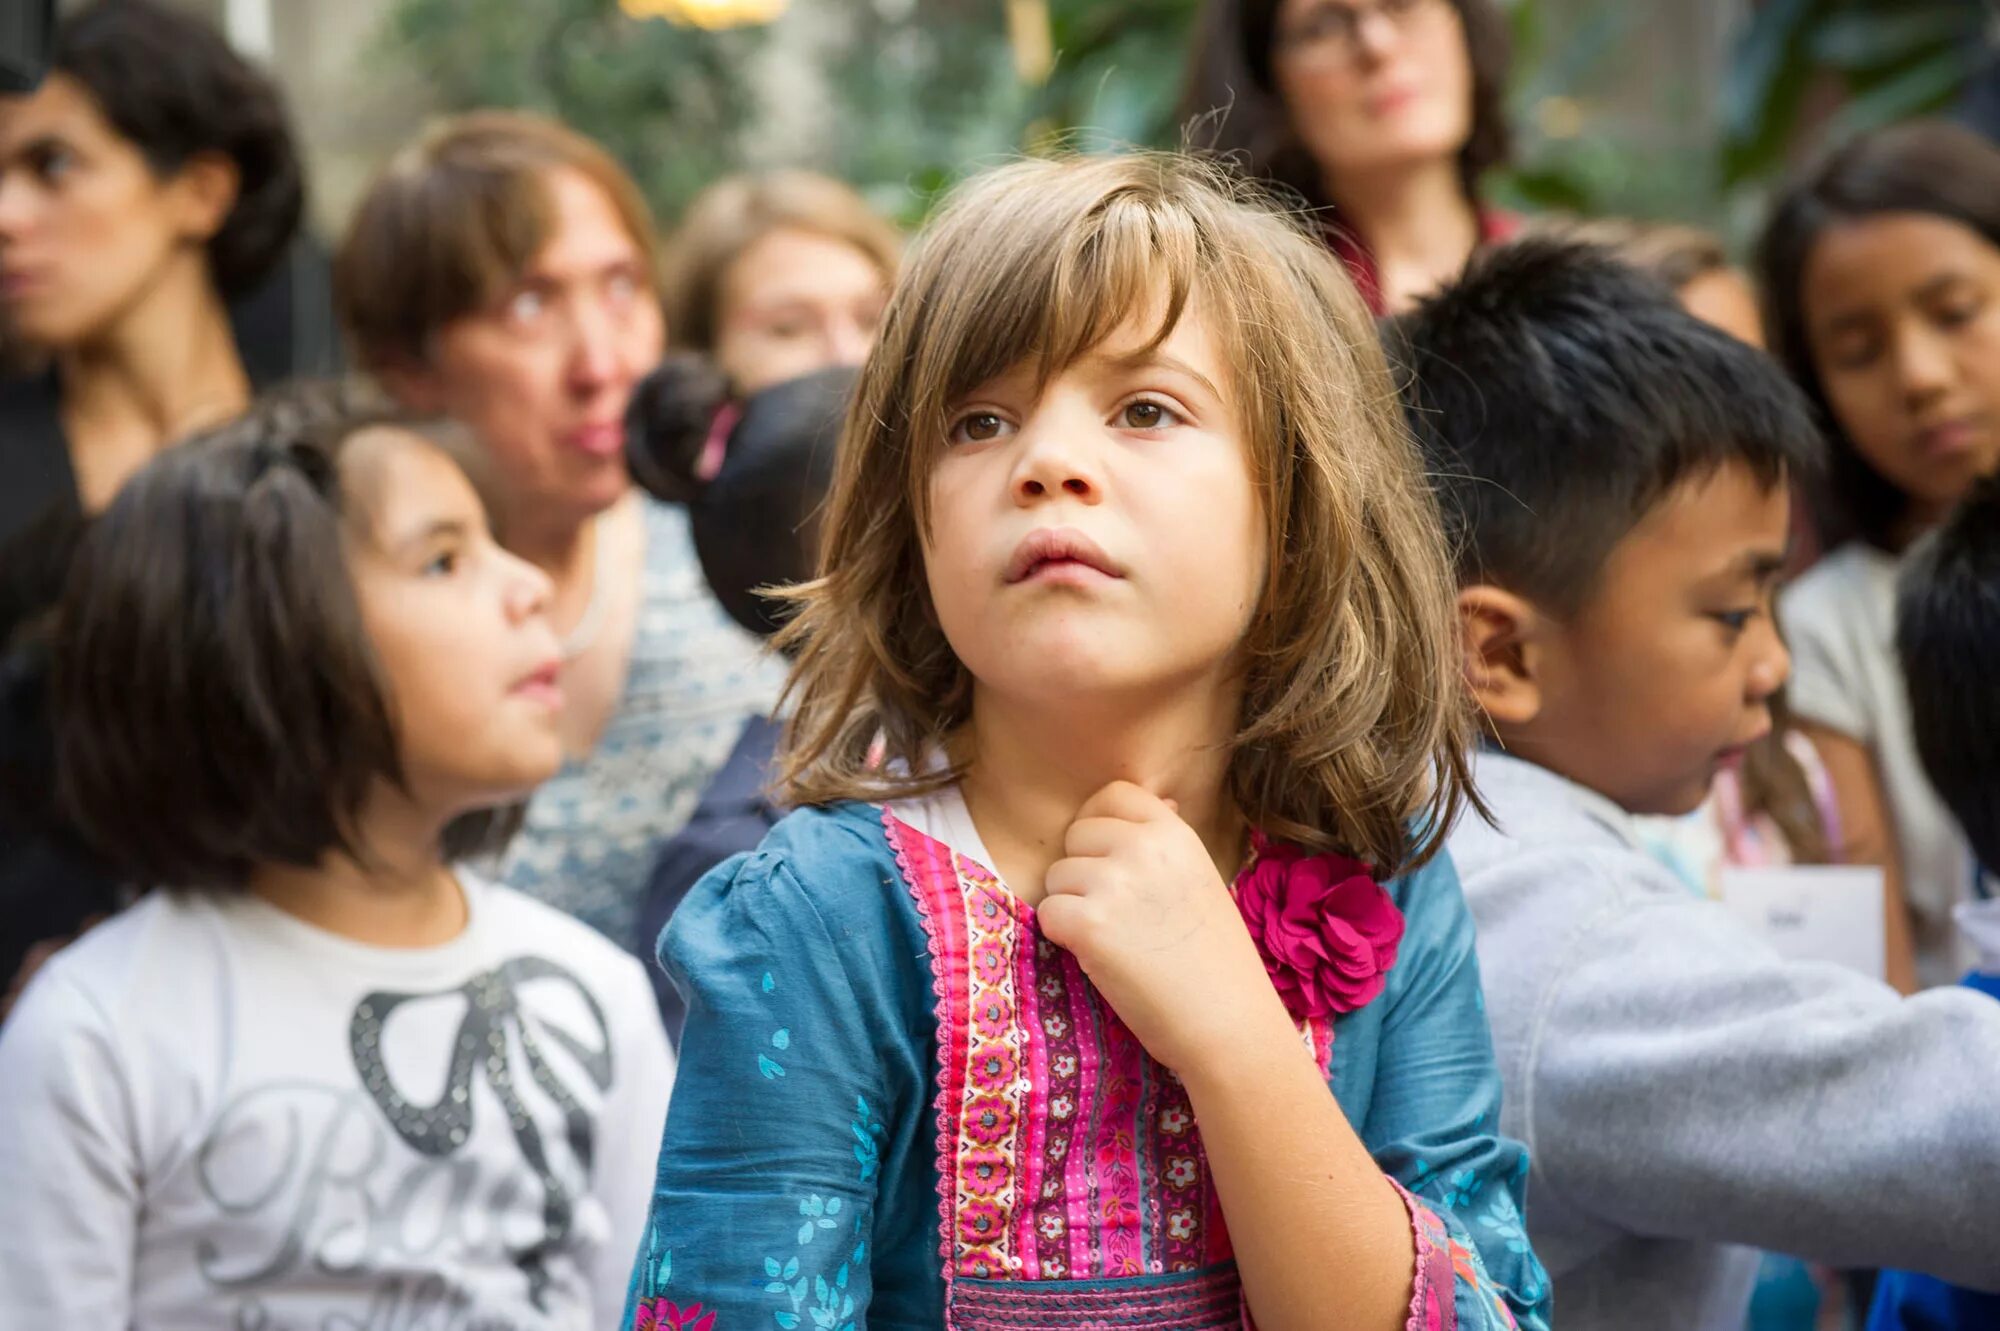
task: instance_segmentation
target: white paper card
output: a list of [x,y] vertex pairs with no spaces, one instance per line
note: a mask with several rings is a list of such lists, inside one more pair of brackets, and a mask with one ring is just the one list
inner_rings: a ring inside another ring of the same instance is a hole
[[1831,961],[1880,980],[1884,979],[1886,958],[1884,876],[1879,866],[1799,866],[1768,869],[1724,868],[1719,879],[1721,902],[1788,959]]

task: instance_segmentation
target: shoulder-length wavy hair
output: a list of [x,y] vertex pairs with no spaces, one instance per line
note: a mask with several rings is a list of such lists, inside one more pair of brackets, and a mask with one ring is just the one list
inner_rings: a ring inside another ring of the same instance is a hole
[[[366,634],[346,559],[347,545],[372,525],[371,479],[351,445],[378,431],[402,434],[459,462],[483,497],[477,448],[457,425],[411,417],[339,385],[297,384],[261,399],[244,416],[161,454],[134,476],[82,538],[53,628],[50,715],[57,737],[58,797],[87,844],[134,882],[219,890],[240,888],[260,865],[314,866],[331,854],[366,861],[372,849],[358,839],[365,802],[379,783],[405,781],[392,690]],[[521,807],[466,812],[445,827],[439,853],[449,861],[497,854],[519,823]]]
[[1048,377],[1083,356],[1141,311],[1164,310],[1156,341],[1194,308],[1224,349],[1242,390],[1239,409],[1269,534],[1267,581],[1242,650],[1245,694],[1228,772],[1228,793],[1253,826],[1312,848],[1344,850],[1392,873],[1428,859],[1472,793],[1466,758],[1472,720],[1458,680],[1453,583],[1438,514],[1367,311],[1336,259],[1250,185],[1207,163],[1167,154],[1021,162],[963,185],[920,239],[895,290],[845,423],[817,579],[791,592],[799,608],[778,642],[796,660],[788,691],[793,708],[779,774],[782,797],[795,804],[913,796],[962,778],[964,768],[936,764],[971,710],[971,678],[940,627],[923,572],[931,479],[955,405],[984,382],[1024,363]]

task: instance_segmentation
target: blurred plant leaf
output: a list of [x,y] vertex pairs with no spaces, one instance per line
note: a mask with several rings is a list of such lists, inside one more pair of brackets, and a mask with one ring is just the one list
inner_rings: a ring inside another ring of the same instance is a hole
[[1755,11],[1737,46],[1736,56],[1724,79],[1722,102],[1723,180],[1733,183],[1768,166],[1791,138],[1803,96],[1818,71],[1806,57],[1812,22],[1825,0],[1771,0]]
[[1925,58],[1942,49],[1966,43],[1977,44],[1980,24],[1978,11],[1958,3],[1943,3],[1890,12],[1835,13],[1815,30],[1811,43],[1812,55],[1822,64],[1845,71],[1867,71]]
[[1978,47],[1954,46],[1940,50],[1878,82],[1847,101],[1828,125],[1833,137],[1841,137],[1943,109],[1957,99],[1967,80],[1983,62]]
[[1846,94],[1846,104],[1827,127],[1839,134],[1946,106],[1957,96],[1984,56],[1985,0],[1769,0],[1755,11],[1736,46],[1724,93],[1723,175],[1730,184],[1771,177],[1782,170],[1796,142],[1806,100],[1818,86]]

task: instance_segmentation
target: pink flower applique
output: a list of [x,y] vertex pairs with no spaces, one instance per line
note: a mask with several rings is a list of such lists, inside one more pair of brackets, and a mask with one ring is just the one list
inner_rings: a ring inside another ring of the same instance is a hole
[[663,1297],[639,1303],[635,1312],[634,1331],[714,1331],[715,1313],[705,1313],[701,1304],[689,1304],[685,1308]]
[[1295,1019],[1325,1018],[1360,1008],[1379,996],[1404,934],[1404,919],[1390,896],[1361,861],[1333,853],[1310,854],[1296,847],[1266,841],[1258,835],[1255,862],[1237,881],[1236,900],[1276,990]]

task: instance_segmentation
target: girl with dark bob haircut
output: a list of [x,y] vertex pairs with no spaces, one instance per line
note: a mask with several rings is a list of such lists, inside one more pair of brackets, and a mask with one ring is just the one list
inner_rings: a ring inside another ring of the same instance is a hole
[[420,1325],[605,1326],[618,1304],[638,1235],[673,1063],[642,966],[587,928],[456,862],[496,846],[511,807],[560,766],[561,671],[545,576],[498,547],[452,431],[333,397],[300,392],[161,456],[138,472],[82,541],[53,632],[60,794],[100,851],[152,891],[50,959],[28,986],[0,1038],[0,1183],[17,1222],[0,1249],[10,1326]]
[[[264,401],[242,419],[193,440],[133,478],[134,490],[93,523],[71,570],[53,645],[60,798],[97,850],[136,882],[241,888],[263,863],[313,867],[329,856],[369,857],[361,831],[379,785],[407,786],[389,680],[366,632],[343,545],[372,520],[367,503],[386,470],[360,462],[377,433],[409,438],[462,465],[470,446],[456,426],[397,414],[347,390],[307,385]],[[439,843],[448,860],[491,855],[503,847],[519,810],[492,807],[446,822]],[[142,675],[129,663],[171,662]]]
[[1905,682],[1892,650],[1896,580],[1912,548],[1985,476],[2000,468],[2000,148],[1968,129],[1940,121],[1916,121],[1863,136],[1830,152],[1780,195],[1757,254],[1772,347],[1817,406],[1830,443],[1830,480],[1818,506],[1828,555],[1794,583],[1781,606],[1794,654],[1792,705],[1833,779],[1849,861],[1883,865],[1899,910],[1906,907],[1920,984],[1950,983],[1962,972],[1952,915],[1975,881],[1970,847],[1918,761]]

